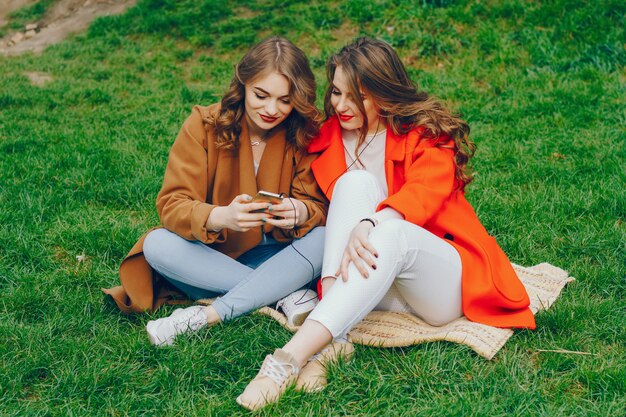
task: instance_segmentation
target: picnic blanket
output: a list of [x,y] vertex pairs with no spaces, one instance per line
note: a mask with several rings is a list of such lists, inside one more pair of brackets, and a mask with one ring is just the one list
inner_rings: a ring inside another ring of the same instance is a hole
[[[412,314],[386,311],[372,311],[357,325],[349,332],[349,337],[353,343],[378,347],[404,347],[430,341],[448,341],[466,345],[488,360],[492,359],[514,333],[512,329],[503,329],[469,321],[464,316],[441,327],[430,326]],[[565,271],[546,262],[530,267],[524,267],[513,264],[514,268],[526,289],[530,298],[530,307],[533,313],[548,309],[558,297],[566,284],[575,280]],[[270,307],[263,307],[256,312],[277,320],[284,328],[295,332],[298,328],[288,325],[286,317],[280,312]]]

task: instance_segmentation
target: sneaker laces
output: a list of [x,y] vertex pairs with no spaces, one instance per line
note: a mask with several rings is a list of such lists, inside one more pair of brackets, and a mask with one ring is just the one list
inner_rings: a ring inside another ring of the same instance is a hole
[[208,319],[202,319],[205,318],[200,315],[204,313],[203,309],[196,309],[188,308],[175,315],[170,316],[170,318],[174,319],[174,326],[179,330],[188,330],[186,329],[196,330],[201,327],[205,324],[208,323]]
[[291,375],[298,372],[298,368],[290,363],[281,363],[271,355],[268,355],[267,360],[262,369],[261,372],[262,375],[266,376],[276,383],[278,386],[282,386],[285,380]]

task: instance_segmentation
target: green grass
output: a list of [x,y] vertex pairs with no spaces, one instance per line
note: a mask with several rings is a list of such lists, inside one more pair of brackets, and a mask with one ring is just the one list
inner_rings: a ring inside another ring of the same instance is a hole
[[38,22],[43,17],[45,13],[54,2],[54,0],[39,0],[30,5],[24,7],[14,11],[7,16],[8,23],[5,27],[0,27],[0,37],[4,36],[12,30],[19,30],[23,31],[25,29],[25,25]]
[[[270,319],[253,315],[182,339],[174,349],[155,349],[149,346],[143,327],[150,318],[169,314],[171,307],[150,315],[123,316],[98,290],[117,284],[117,266],[138,236],[158,222],[154,204],[172,141],[193,104],[217,102],[231,77],[233,65],[252,42],[274,33],[288,36],[309,54],[322,91],[325,59],[359,33],[379,37],[395,45],[421,87],[442,99],[469,121],[479,149],[473,162],[477,175],[467,194],[487,229],[494,234],[513,262],[527,266],[546,261],[568,270],[578,280],[568,286],[552,308],[537,315],[538,330],[517,332],[491,363],[464,346],[436,342],[402,349],[378,349],[359,346],[353,361],[331,368],[331,383],[323,394],[307,395],[293,392],[259,414],[293,416],[342,415],[618,416],[626,414],[626,93],[625,4],[620,1],[410,1],[286,2],[277,0],[237,2],[236,8],[221,1],[144,0],[124,15],[98,19],[86,33],[52,47],[41,54],[0,59],[0,416],[247,415],[233,401],[256,372],[264,355],[286,341],[290,334]],[[30,85],[25,72],[46,72],[54,80],[42,87]],[[541,351],[560,349],[588,352],[593,355],[571,355]]]

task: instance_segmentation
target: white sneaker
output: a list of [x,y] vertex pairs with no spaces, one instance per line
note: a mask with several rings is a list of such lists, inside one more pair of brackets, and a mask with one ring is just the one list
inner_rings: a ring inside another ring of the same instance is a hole
[[177,335],[190,331],[196,331],[208,324],[208,319],[204,306],[199,305],[175,310],[170,316],[156,320],[149,321],[146,328],[150,342],[154,345],[159,346],[172,345]]
[[276,308],[281,309],[286,316],[289,326],[300,326],[305,320],[318,303],[318,297],[316,292],[310,289],[299,290],[290,294],[277,302]]

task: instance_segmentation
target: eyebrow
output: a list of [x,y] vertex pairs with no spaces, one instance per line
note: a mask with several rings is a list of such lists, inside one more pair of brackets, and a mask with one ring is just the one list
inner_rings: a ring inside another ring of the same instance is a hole
[[[270,93],[259,87],[255,86],[254,89],[258,90],[264,94],[268,95],[268,96],[272,95]],[[287,95],[280,96],[280,98],[289,98],[289,97],[288,93]]]
[[[337,87],[334,83],[331,83],[333,89],[335,89],[339,91],[341,91],[341,89]],[[364,97],[366,96],[366,93],[362,91],[359,91],[359,94]]]

